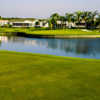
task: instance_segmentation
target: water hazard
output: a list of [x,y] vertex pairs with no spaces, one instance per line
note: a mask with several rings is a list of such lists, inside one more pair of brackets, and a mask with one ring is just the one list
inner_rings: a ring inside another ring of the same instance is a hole
[[87,58],[91,58],[100,59],[100,39],[54,39],[38,38],[31,38],[21,37],[13,36],[9,37],[5,36],[0,36],[0,50],[5,50],[21,52],[29,52],[34,53],[45,54],[61,56],[74,57]]

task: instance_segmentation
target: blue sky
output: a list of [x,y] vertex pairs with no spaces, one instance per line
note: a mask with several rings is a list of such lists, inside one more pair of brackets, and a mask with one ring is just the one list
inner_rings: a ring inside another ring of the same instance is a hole
[[43,18],[49,17],[51,14],[56,12],[62,15],[63,15],[67,12],[74,12],[78,10],[82,10],[82,11],[86,10],[90,10],[92,11],[96,10],[100,11],[100,0],[0,0],[0,16],[15,17],[28,17]]

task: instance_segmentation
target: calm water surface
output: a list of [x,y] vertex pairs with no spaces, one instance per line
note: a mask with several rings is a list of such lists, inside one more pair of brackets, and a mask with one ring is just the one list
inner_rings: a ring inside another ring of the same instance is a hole
[[5,50],[21,52],[27,52],[36,53],[45,54],[61,56],[74,57],[87,58],[91,58],[100,59],[100,39],[53,39],[37,38],[33,38],[19,37],[15,37],[11,36],[13,37],[0,36],[0,48],[1,50]]

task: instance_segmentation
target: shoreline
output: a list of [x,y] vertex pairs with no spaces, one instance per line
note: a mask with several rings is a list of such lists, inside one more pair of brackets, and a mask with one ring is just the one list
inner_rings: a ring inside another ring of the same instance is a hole
[[96,59],[92,58],[91,59],[87,58],[73,57],[61,56],[52,55],[48,54],[42,54],[36,53],[24,52],[12,51],[4,50],[0,50],[0,53],[6,53],[11,54],[24,55],[35,56],[46,57],[50,58],[54,58],[57,59],[55,58],[60,59],[66,59],[64,60],[68,59],[71,60],[71,59],[75,60],[79,60],[90,61],[100,61],[100,59]]
[[82,39],[87,38],[87,39],[90,38],[91,39],[100,38],[100,35],[87,35],[89,34],[85,35],[81,34],[83,35],[46,35],[42,34],[44,35],[34,34],[29,34],[21,32],[11,32],[13,33],[7,32],[5,32],[1,35],[0,36],[11,36],[9,35],[18,36],[24,37],[35,38],[52,38],[63,39],[67,39],[80,38]]
[[100,35],[90,35],[92,36],[88,35],[80,35],[82,36],[75,35],[63,36],[58,35],[60,36],[53,35],[55,36],[51,35],[53,36],[47,35],[39,36],[41,35],[37,36],[39,35],[33,35],[33,38],[52,38],[63,39],[67,39],[80,38],[84,38],[82,39],[87,38],[92,38],[90,39],[95,38],[100,38]]
[[90,39],[95,38],[100,38],[100,35],[90,35],[92,36],[88,35],[84,35],[78,36],[79,35],[73,36],[75,35],[71,35],[69,36],[63,36],[65,37],[61,36],[54,36],[57,38],[66,38],[67,40],[67,38],[71,39],[72,38],[84,38],[82,39],[87,38],[92,38]]
[[0,28],[0,35],[3,36],[1,35],[6,36],[6,35],[9,36],[14,36],[12,35],[25,37],[36,38],[58,38],[65,39],[70,38],[68,39],[73,38],[100,38],[100,34],[99,30],[90,30],[76,29],[71,29],[57,30],[37,30],[29,28],[30,29],[24,28]]

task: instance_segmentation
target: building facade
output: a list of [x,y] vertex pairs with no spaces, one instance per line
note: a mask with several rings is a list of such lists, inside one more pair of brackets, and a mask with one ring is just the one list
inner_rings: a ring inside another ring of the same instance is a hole
[[7,20],[0,20],[0,26],[4,26],[9,24],[9,21]]

